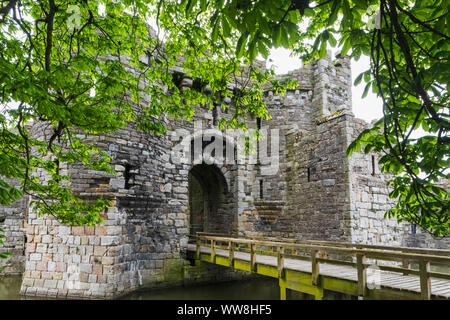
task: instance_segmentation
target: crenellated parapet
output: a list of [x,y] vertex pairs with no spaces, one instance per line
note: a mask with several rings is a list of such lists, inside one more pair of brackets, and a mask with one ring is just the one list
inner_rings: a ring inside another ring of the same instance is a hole
[[[134,124],[109,134],[80,136],[111,155],[116,175],[105,174],[76,164],[60,168],[72,178],[71,187],[80,196],[90,200],[100,196],[111,200],[111,207],[101,214],[105,224],[97,226],[64,226],[51,217],[39,217],[27,209],[25,202],[18,204],[19,209],[7,211],[0,207],[0,228],[6,223],[8,235],[15,237],[9,247],[19,252],[25,248],[21,266],[25,268],[21,292],[25,295],[86,298],[113,298],[144,286],[152,288],[239,278],[243,275],[189,262],[184,260],[189,234],[198,231],[227,233],[232,235],[361,242],[389,244],[402,244],[401,233],[394,233],[394,221],[383,220],[382,212],[393,203],[388,198],[386,178],[377,168],[377,155],[358,153],[349,158],[345,155],[347,146],[368,124],[352,115],[350,61],[347,57],[334,59],[328,56],[273,79],[281,82],[293,80],[299,84],[281,95],[268,82],[263,89],[263,100],[272,119],[246,118],[247,132],[233,135],[228,131],[217,129],[216,120],[220,117],[233,117],[233,100],[229,95],[243,88],[239,82],[231,79],[225,91],[216,100],[229,107],[224,109],[213,106],[197,106],[191,121],[161,117],[168,130],[166,134],[156,135],[137,131]],[[213,94],[211,86],[200,79],[193,79],[179,66],[169,70],[180,91],[195,90],[207,95]],[[243,156],[241,148],[233,143],[247,137],[259,128],[264,137],[255,144],[255,153]],[[199,162],[196,155],[183,158],[184,147],[200,149]],[[233,161],[220,163],[210,160],[221,154],[232,157]],[[52,133],[36,124],[34,134],[44,136]],[[265,71],[265,63],[256,61],[253,66]],[[8,216],[21,213],[21,224]],[[152,97],[144,96],[141,103],[148,104]],[[243,69],[243,78],[248,70]],[[134,72],[130,65],[128,72]]]

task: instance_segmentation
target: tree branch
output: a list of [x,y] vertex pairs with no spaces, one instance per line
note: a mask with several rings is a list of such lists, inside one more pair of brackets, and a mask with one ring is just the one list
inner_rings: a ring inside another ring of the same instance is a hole
[[50,9],[46,19],[47,24],[46,39],[45,56],[44,54],[45,62],[45,69],[46,71],[50,71],[51,58],[51,54],[53,42],[53,30],[54,18],[56,13],[58,9],[56,5],[54,0],[49,0]]
[[396,8],[397,6],[397,0],[388,0],[389,6],[389,13],[390,19],[396,33],[397,38],[401,49],[404,55],[407,66],[411,73],[414,81],[413,85],[416,90],[419,94],[422,99],[425,106],[428,112],[434,121],[438,123],[442,123],[442,119],[439,116],[436,111],[433,107],[431,101],[423,87],[420,79],[419,79],[417,71],[411,55],[410,48],[407,41],[403,31],[398,21],[398,16]]

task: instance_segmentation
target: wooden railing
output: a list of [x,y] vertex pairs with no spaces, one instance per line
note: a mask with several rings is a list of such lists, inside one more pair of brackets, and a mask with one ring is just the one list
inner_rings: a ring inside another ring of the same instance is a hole
[[[336,241],[312,240],[290,239],[283,239],[272,237],[239,237],[239,239],[244,239],[265,241],[274,242],[292,243],[299,244],[322,245],[326,246],[327,245],[335,247],[343,247],[359,249],[377,249],[382,250],[397,251],[407,253],[414,253],[435,255],[450,256],[450,250],[442,249],[436,249],[413,247],[390,246],[382,245],[374,245],[351,243],[352,242]],[[237,238],[228,234],[215,233],[209,232],[198,232],[194,235],[189,236],[193,238],[197,236],[212,236],[216,237]]]
[[[246,252],[250,254],[251,271],[256,271],[256,254],[277,256],[277,266],[279,278],[284,276],[284,258],[311,261],[311,285],[317,285],[320,272],[318,263],[349,266],[357,268],[358,296],[366,296],[367,284],[367,268],[372,265],[366,262],[370,259],[400,263],[402,266],[376,265],[381,270],[401,273],[405,275],[417,275],[420,279],[421,299],[430,299],[432,291],[430,278],[436,278],[450,280],[450,273],[430,271],[431,265],[446,266],[450,271],[450,250],[427,249],[417,248],[394,247],[378,245],[368,245],[340,242],[305,240],[256,239],[236,238],[203,233],[199,233],[190,237],[196,243],[196,257],[200,258],[200,247],[208,245],[211,249],[211,262],[215,263],[217,248],[228,250],[229,265],[233,267],[233,262],[236,251]],[[409,266],[414,262],[418,264],[418,269],[413,269]]]

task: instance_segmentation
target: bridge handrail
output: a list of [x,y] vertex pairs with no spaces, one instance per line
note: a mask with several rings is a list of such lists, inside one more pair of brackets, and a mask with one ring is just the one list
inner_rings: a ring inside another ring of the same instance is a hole
[[[407,253],[414,253],[435,255],[450,256],[450,250],[444,249],[434,249],[426,248],[394,246],[363,244],[340,241],[314,240],[290,239],[280,239],[273,237],[261,238],[263,237],[244,237],[245,239],[254,240],[270,241],[288,243],[307,244],[330,245],[334,247],[349,247],[363,249],[365,248],[370,249],[375,249],[395,251],[399,251]],[[225,237],[230,237],[229,235],[216,233],[198,232],[195,234],[200,235],[214,236]]]
[[[299,259],[311,261],[312,265],[312,283],[317,284],[319,273],[319,263],[323,263],[356,266],[358,277],[358,290],[364,297],[366,290],[366,269],[371,265],[366,262],[369,258],[374,259],[392,261],[399,261],[403,262],[403,267],[376,265],[382,270],[397,272],[401,272],[405,275],[419,275],[420,279],[422,297],[428,300],[431,296],[431,284],[430,277],[442,278],[450,281],[450,274],[430,271],[430,264],[443,264],[450,267],[450,256],[431,255],[412,252],[400,252],[393,250],[388,250],[392,247],[382,246],[384,250],[378,250],[374,248],[348,247],[324,245],[306,244],[281,241],[273,241],[249,239],[197,234],[193,236],[196,240],[196,255],[200,257],[200,248],[202,240],[210,242],[211,250],[211,257],[215,261],[217,242],[228,243],[228,255],[231,266],[233,262],[236,244],[241,244],[249,246],[251,270],[256,270],[256,253],[261,252],[256,250],[256,246],[263,246],[277,248],[273,255],[277,255],[277,266],[280,276],[284,271],[284,258]],[[335,253],[356,257],[356,262],[345,261],[333,259],[324,258],[324,254]],[[310,258],[285,253],[286,249],[297,249],[305,250],[310,252]],[[412,260],[419,263],[419,270],[409,269],[409,264]],[[263,253],[267,254],[267,250]]]
[[381,259],[400,261],[407,259],[411,261],[418,261],[426,259],[431,262],[450,264],[450,256],[444,256],[424,254],[401,252],[392,252],[376,250],[372,249],[350,248],[334,246],[316,245],[292,243],[279,241],[272,241],[236,238],[216,236],[207,236],[199,235],[200,240],[201,239],[227,242],[231,242],[241,244],[254,244],[263,246],[276,247],[282,246],[285,248],[292,248],[323,251],[331,253],[340,253],[352,255],[359,253],[365,254],[368,258]]

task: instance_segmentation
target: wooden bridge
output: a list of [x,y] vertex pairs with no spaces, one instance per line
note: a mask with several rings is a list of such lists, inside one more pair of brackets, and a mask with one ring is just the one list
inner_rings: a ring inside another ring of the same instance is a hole
[[286,300],[286,288],[312,295],[317,299],[322,299],[325,290],[372,299],[450,299],[450,250],[412,248],[357,244],[340,242],[320,241],[283,240],[271,238],[263,239],[236,238],[199,233],[189,239],[188,248],[188,258],[251,272],[279,279],[280,295],[281,300]]

